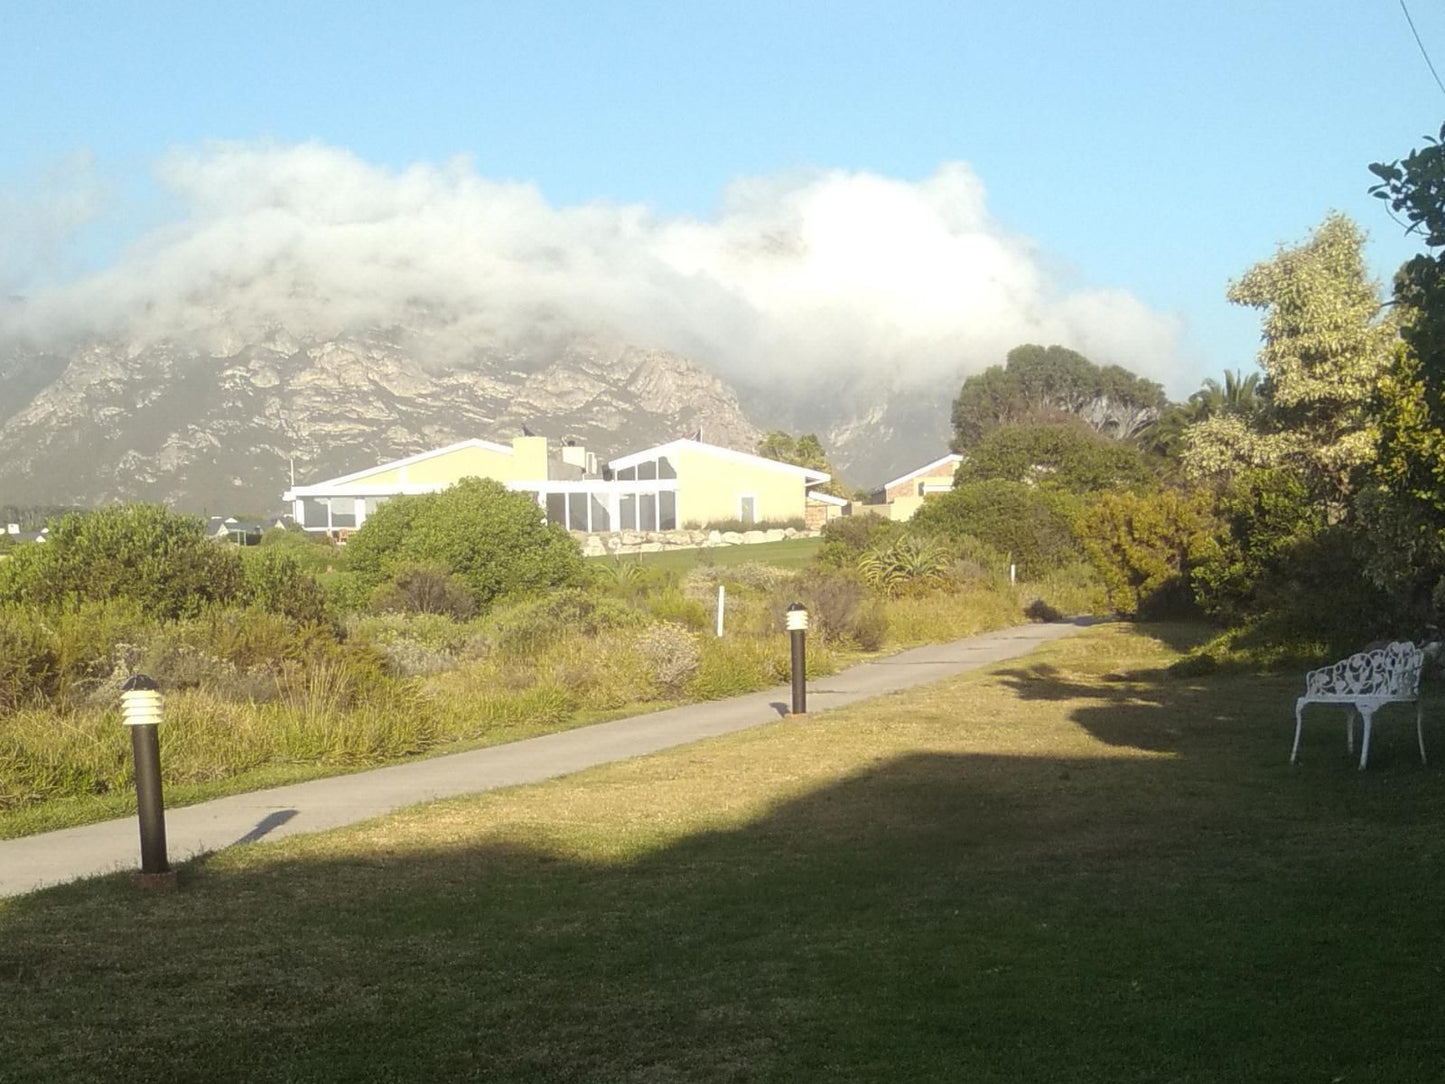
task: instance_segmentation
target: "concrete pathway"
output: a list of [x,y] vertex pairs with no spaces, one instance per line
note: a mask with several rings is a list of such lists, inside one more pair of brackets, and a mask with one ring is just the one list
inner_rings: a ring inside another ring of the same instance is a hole
[[[166,811],[168,847],[172,863],[236,844],[340,827],[423,802],[539,781],[778,720],[790,703],[789,687],[783,686],[727,700],[700,703],[573,729],[507,744],[238,795]],[[810,684],[807,703],[810,714],[935,681],[1025,654],[1037,645],[1074,633],[1087,622],[1032,624],[1001,630],[942,645],[922,647],[855,666]],[[0,842],[0,896],[10,896],[74,879],[138,867],[139,841],[135,817],[121,819]]]

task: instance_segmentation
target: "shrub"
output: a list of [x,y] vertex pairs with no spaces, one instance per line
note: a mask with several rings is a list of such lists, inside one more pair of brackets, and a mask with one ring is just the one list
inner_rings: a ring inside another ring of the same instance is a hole
[[348,541],[348,568],[376,587],[392,578],[402,566],[420,564],[438,567],[465,583],[479,607],[485,607],[504,595],[523,596],[558,587],[580,584],[586,576],[579,546],[562,526],[544,524],[542,511],[529,494],[509,492],[502,484],[492,479],[466,478],[438,493],[394,498],[380,507]]
[[274,527],[262,533],[259,547],[290,555],[305,570],[314,574],[321,574],[344,565],[346,549],[338,546],[325,533]]
[[991,546],[966,533],[950,540],[952,560],[944,575],[956,585],[1001,589],[1008,584],[1008,557]]
[[695,629],[707,628],[711,622],[709,608],[697,598],[688,597],[677,586],[669,586],[665,590],[644,596],[642,601],[647,614],[656,620],[675,623]]
[[661,689],[671,691],[678,689],[698,670],[700,655],[696,637],[681,625],[665,622],[648,627],[633,640],[635,647],[650,668],[652,677]]
[[1081,555],[1071,527],[1076,503],[1061,490],[1009,481],[981,481],[958,485],[949,492],[927,500],[910,522],[910,528],[918,533],[939,535],[952,540],[968,535],[1011,557],[1025,577],[1038,576]]
[[302,623],[320,623],[328,618],[326,594],[315,578],[304,569],[292,553],[274,546],[245,551],[242,559],[243,577],[241,597],[244,602],[271,613],[279,614]]
[[0,607],[0,715],[12,711],[38,698],[53,696],[57,690],[60,667],[53,638],[40,622],[39,615],[33,611],[13,606]]
[[789,571],[757,562],[748,562],[743,564],[722,566],[710,565],[695,567],[688,572],[682,583],[684,592],[693,597],[705,598],[715,596],[717,586],[724,585],[731,591],[737,590],[759,592],[770,592],[793,575]]
[[376,589],[361,576],[349,571],[332,571],[319,574],[318,581],[322,588],[328,609],[335,614],[350,614],[369,609]]
[[816,563],[826,566],[851,569],[856,567],[857,561],[864,551],[897,538],[904,533],[904,525],[884,517],[868,514],[859,514],[835,519],[825,524],[820,533],[822,544],[815,558]]
[[859,649],[868,652],[880,651],[886,642],[890,623],[886,607],[881,602],[874,600],[861,606],[853,620],[853,638]]
[[234,601],[244,589],[240,557],[233,551],[206,540],[200,519],[176,514],[159,505],[125,504],[94,511],[68,514],[53,522],[46,544],[20,547],[0,567],[0,601],[27,602],[44,608],[74,607],[84,602],[128,598],[156,618],[171,619],[195,613],[209,603]]
[[856,574],[819,570],[805,570],[777,590],[773,597],[774,629],[781,630],[784,626],[784,612],[789,604],[796,601],[802,604],[809,613],[810,629],[815,640],[827,643],[847,642],[856,639],[855,623],[867,593]]
[[465,621],[476,613],[476,601],[467,586],[459,577],[451,576],[441,567],[429,565],[404,565],[397,569],[390,583],[379,588],[373,598],[373,608],[377,611],[444,615],[458,621]]
[[1056,622],[1063,619],[1063,614],[1042,599],[1036,598],[1024,607],[1023,613],[1030,621],[1039,622]]
[[1085,551],[1103,579],[1110,604],[1116,613],[1153,619],[1190,613],[1194,608],[1190,577],[1217,522],[1212,513],[1210,495],[1199,490],[1188,494],[1171,488],[1147,493],[1118,492],[1098,494],[1079,518],[1078,529]]
[[859,573],[870,587],[890,595],[905,590],[918,590],[937,586],[944,578],[953,560],[949,550],[936,540],[911,534],[905,534],[890,541],[870,547],[858,560]]
[[543,598],[517,603],[494,612],[484,625],[499,652],[514,656],[535,656],[568,635],[594,635],[605,630],[634,628],[642,624],[643,618],[638,612],[612,599],[591,594],[580,589],[573,588],[556,592]]

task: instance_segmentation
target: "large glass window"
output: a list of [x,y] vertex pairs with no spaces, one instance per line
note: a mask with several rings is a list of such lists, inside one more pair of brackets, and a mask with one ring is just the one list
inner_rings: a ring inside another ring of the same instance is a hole
[[622,494],[619,500],[619,519],[618,530],[637,530],[637,519],[638,499],[636,494]]
[[328,502],[323,498],[303,498],[301,511],[302,515],[302,525],[311,528],[327,528],[329,524],[328,517]]
[[635,467],[627,467],[617,471],[615,476],[617,480],[636,480],[637,474]]
[[657,531],[657,495],[650,493],[640,494],[639,511],[639,530],[650,531]]
[[746,524],[756,523],[756,499],[752,494],[739,497],[739,519]]
[[568,506],[568,525],[571,530],[580,531],[588,531],[588,497],[586,493],[572,493],[567,496]]
[[546,498],[546,516],[549,523],[566,527],[566,499],[565,494],[557,493],[547,493]]
[[355,508],[357,503],[354,498],[332,498],[331,503],[331,528],[336,529],[344,528],[348,529],[356,527],[356,519]]
[[638,480],[655,480],[659,474],[657,474],[658,466],[656,460],[643,461],[637,465],[637,476]]
[[602,497],[594,494],[591,498],[591,531],[596,532],[606,532],[611,530],[609,511],[606,500]]
[[676,471],[671,462],[665,455],[657,460],[657,477],[660,479],[675,479],[677,476]]
[[677,529],[676,500],[676,493],[672,491],[663,491],[658,494],[658,507],[659,529],[664,531]]

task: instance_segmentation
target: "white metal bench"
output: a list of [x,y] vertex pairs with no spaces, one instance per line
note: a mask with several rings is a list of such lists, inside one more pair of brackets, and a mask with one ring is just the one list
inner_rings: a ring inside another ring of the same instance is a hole
[[1354,753],[1354,723],[1357,713],[1364,720],[1359,767],[1362,771],[1367,765],[1373,716],[1386,703],[1415,703],[1417,734],[1422,762],[1426,762],[1422,723],[1422,709],[1419,698],[1419,682],[1425,655],[1421,648],[1410,642],[1394,642],[1382,649],[1356,654],[1331,666],[1310,671],[1306,676],[1306,693],[1296,701],[1296,730],[1290,762],[1297,763],[1300,741],[1303,708],[1310,703],[1347,705],[1346,734],[1349,753]]

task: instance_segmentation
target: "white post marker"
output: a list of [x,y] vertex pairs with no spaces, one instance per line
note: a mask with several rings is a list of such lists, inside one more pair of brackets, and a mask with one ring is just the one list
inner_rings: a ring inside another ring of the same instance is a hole
[[1009,576],[1011,585],[1015,584],[1016,580],[1016,566],[1014,563],[1010,563],[1009,568]]
[[725,588],[723,584],[718,585],[716,628],[716,634],[718,638],[722,638],[724,634],[725,594]]

